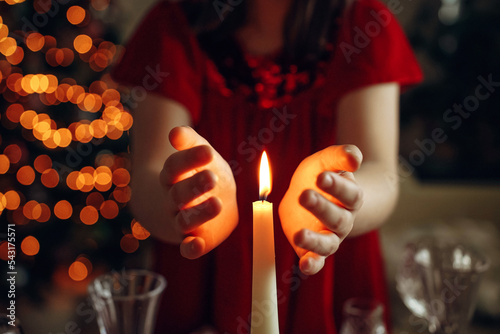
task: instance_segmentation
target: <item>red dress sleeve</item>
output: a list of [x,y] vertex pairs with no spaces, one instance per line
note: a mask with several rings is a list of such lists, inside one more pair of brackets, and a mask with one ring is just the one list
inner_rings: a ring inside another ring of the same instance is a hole
[[196,122],[200,114],[203,65],[202,56],[195,36],[192,32],[182,9],[178,4],[160,0],[149,12],[142,21],[139,26],[126,45],[124,54],[118,65],[113,70],[111,75],[118,83],[142,90],[143,94],[137,93],[141,98],[146,93],[152,92],[177,101],[185,106]]
[[327,81],[329,87],[337,99],[351,91],[369,85],[388,82],[398,82],[403,89],[422,80],[422,73],[409,43],[396,18],[388,8],[377,0],[354,0],[347,8],[341,23],[335,52],[327,72]]

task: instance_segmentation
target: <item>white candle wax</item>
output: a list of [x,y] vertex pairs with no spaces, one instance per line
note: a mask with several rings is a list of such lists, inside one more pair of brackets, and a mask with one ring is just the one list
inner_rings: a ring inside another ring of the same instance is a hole
[[[279,334],[276,275],[275,259],[273,220],[273,204],[264,200],[253,202],[253,262],[252,295],[251,334]],[[262,161],[261,164],[261,195],[267,195],[270,191],[270,184],[262,186]],[[266,175],[268,182],[270,183],[270,176]],[[267,166],[267,156],[265,163]]]

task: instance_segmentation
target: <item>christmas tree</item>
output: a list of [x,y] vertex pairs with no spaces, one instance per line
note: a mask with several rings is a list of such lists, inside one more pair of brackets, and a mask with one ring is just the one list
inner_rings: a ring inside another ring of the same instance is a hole
[[[40,290],[48,285],[85,284],[98,273],[122,267],[127,254],[137,253],[141,241],[150,235],[128,212],[127,205],[131,197],[127,134],[134,121],[127,107],[133,96],[125,100],[108,73],[109,68],[119,59],[124,49],[116,43],[118,38],[106,19],[113,15],[115,8],[108,0],[75,1],[61,0],[9,0],[0,2],[0,182],[0,253],[2,273],[14,273],[16,279],[17,297],[23,293],[34,300],[44,300]],[[6,296],[10,287],[2,280],[2,296]]]

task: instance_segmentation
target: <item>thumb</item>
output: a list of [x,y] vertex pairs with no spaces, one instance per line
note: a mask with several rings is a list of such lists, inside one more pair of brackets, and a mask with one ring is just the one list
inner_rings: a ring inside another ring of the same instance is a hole
[[357,146],[353,145],[332,145],[319,152],[319,157],[320,161],[323,166],[324,170],[337,171],[343,171],[354,172],[360,168],[363,159],[363,155]]
[[209,145],[209,143],[192,128],[188,126],[179,126],[172,129],[169,134],[169,139],[172,146],[179,151],[188,149],[196,146],[205,145]]

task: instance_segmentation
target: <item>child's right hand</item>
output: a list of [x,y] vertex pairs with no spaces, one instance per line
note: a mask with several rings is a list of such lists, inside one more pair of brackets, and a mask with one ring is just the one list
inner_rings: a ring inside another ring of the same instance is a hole
[[236,198],[236,187],[232,171],[228,164],[208,142],[190,127],[174,127],[170,133],[169,138],[172,146],[179,151],[168,156],[160,175],[160,181],[166,196],[165,211],[167,224],[171,225],[181,241],[180,250],[182,256],[191,259],[195,259],[207,253],[217,246],[229,236],[236,226],[238,221],[238,212]]

